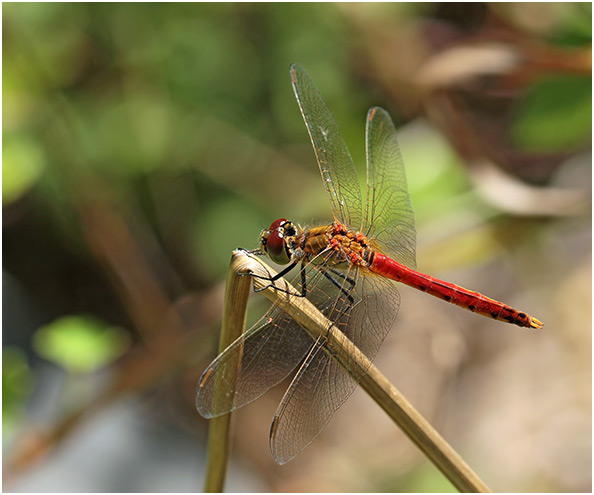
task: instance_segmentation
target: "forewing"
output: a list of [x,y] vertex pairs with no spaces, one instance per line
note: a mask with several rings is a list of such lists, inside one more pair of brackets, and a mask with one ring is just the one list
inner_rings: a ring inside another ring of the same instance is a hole
[[226,413],[252,402],[289,375],[303,359],[314,342],[297,323],[277,307],[273,306],[264,317],[243,335],[236,340],[213,361],[202,375],[196,393],[196,407],[203,417],[210,418]]
[[[290,460],[315,439],[335,413],[353,392],[361,375],[353,379],[323,348],[323,341],[318,341],[300,367],[276,412],[270,439],[272,454],[280,465]],[[317,276],[318,285],[309,297],[336,326],[372,361],[375,357],[388,332],[393,325],[398,311],[400,298],[396,286],[392,281],[378,277],[357,276],[354,269],[347,276],[357,279],[355,288],[351,292],[345,278],[342,285],[345,292],[338,289],[324,277]],[[353,298],[352,304],[345,295],[348,290]]]
[[364,231],[370,238],[374,238],[383,253],[411,268],[416,268],[416,236],[414,214],[408,192],[405,170],[393,123],[388,113],[380,107],[372,107],[368,113],[366,131],[367,165],[367,198],[365,214]]
[[314,149],[334,217],[338,221],[352,228],[360,229],[362,222],[362,207],[361,190],[356,171],[350,154],[339,132],[338,126],[328,106],[306,71],[299,65],[293,64],[290,71],[294,91]]

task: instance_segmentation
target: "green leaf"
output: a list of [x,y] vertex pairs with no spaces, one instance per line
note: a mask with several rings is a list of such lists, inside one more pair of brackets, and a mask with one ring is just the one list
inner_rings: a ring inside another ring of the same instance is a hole
[[592,81],[590,77],[574,76],[550,77],[541,81],[532,87],[518,109],[516,120],[511,129],[513,139],[516,145],[526,150],[545,152],[557,151],[577,146],[586,142],[591,138],[592,130]]
[[554,40],[570,46],[577,46],[584,47],[584,45],[591,43],[592,35],[592,6],[591,2],[561,2],[553,4],[559,24],[559,32],[555,34]]
[[430,464],[427,463],[414,469],[403,475],[402,473],[393,473],[387,476],[383,480],[380,476],[376,481],[375,491],[382,492],[435,493],[457,493],[455,488],[442,473]]
[[33,382],[33,378],[24,353],[21,349],[11,346],[7,346],[2,348],[2,407],[3,419],[6,419],[7,415],[12,415],[22,407],[24,400],[31,393]]
[[2,200],[3,204],[7,204],[16,200],[34,185],[43,171],[45,164],[43,152],[35,142],[24,136],[11,135],[7,133],[3,136],[3,142],[2,191]]
[[108,326],[96,319],[84,316],[67,316],[58,319],[48,325],[40,328],[35,334],[33,343],[36,351],[43,357],[73,372],[91,372],[108,364],[124,353],[128,343],[128,335],[120,328]]

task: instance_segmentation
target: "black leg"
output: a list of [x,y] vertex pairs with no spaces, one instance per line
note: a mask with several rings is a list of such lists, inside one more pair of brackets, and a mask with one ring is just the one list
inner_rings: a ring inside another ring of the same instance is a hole
[[272,283],[260,289],[255,289],[255,292],[259,292],[272,287],[276,290],[287,294],[299,297],[306,297],[306,282],[305,263],[302,262],[301,267],[301,282],[302,288],[301,293],[297,294],[276,286],[273,282],[274,282],[284,276],[292,270],[299,262],[294,262],[273,277],[266,277],[258,275],[251,274],[253,277],[270,281]]
[[278,273],[275,276],[271,277],[262,276],[254,274],[250,274],[251,277],[267,280],[273,282],[283,277],[293,269],[298,263],[299,262],[294,262]]
[[306,277],[305,263],[302,263],[301,268],[301,297],[306,297],[307,292]]
[[[355,280],[339,271],[331,268],[322,270],[320,270],[327,279],[334,285],[344,294],[351,305],[354,304],[354,299],[351,294],[351,293],[354,288],[355,284]],[[345,288],[331,273],[341,278],[349,284],[350,288]]]
[[352,288],[349,290],[352,290],[356,284],[356,280],[353,278],[347,275],[343,272],[335,269],[333,268],[327,268],[327,270],[331,272],[335,275],[341,278],[347,282],[350,286]]

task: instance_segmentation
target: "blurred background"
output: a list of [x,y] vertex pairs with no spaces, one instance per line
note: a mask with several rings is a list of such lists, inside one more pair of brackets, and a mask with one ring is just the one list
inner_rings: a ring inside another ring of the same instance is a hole
[[[3,4],[3,489],[10,491],[59,492],[202,491],[207,423],[195,412],[194,392],[200,374],[216,354],[227,268],[233,248],[257,248],[259,231],[281,216],[303,223],[332,219],[315,160],[290,84],[289,67],[293,61],[304,66],[330,105],[364,182],[364,130],[366,110],[374,104],[387,108],[397,127],[418,226],[418,269],[526,310],[546,324],[539,332],[491,321],[403,286],[400,314],[375,363],[495,491],[592,491],[591,207],[592,161],[591,3],[258,4]],[[227,491],[454,491],[452,487],[360,389],[355,392],[313,444],[286,466],[275,465],[268,448],[269,423],[284,390],[281,385],[236,414],[232,461],[228,470]],[[247,323],[257,320],[269,306],[262,296],[251,297]]]

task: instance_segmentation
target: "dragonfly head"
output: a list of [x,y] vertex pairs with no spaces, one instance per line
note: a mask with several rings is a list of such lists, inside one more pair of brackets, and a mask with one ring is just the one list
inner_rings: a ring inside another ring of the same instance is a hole
[[296,229],[293,223],[283,218],[274,221],[271,225],[269,229],[262,230],[260,237],[260,247],[269,257],[274,262],[281,265],[289,264],[292,256],[292,249],[289,243],[287,242],[288,238],[296,235]]

